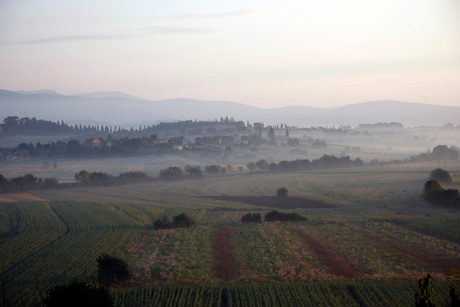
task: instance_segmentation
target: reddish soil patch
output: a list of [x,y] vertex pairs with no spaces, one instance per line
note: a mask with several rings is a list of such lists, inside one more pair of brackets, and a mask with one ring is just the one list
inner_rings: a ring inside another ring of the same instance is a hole
[[308,247],[314,250],[317,255],[319,260],[329,272],[333,274],[338,276],[342,276],[346,278],[357,278],[362,276],[362,272],[354,268],[340,257],[326,244],[319,238],[307,232],[304,228],[298,227],[289,227],[289,230],[302,238],[304,244],[308,245]]
[[147,236],[146,234],[145,234],[140,241],[135,243],[128,251],[128,253],[132,253],[133,254],[137,253],[137,252],[142,244],[143,244]]
[[233,280],[236,269],[233,252],[234,246],[232,242],[232,238],[235,230],[231,227],[225,226],[222,227],[215,233],[214,238],[217,262],[218,267],[219,277],[225,280]]
[[287,197],[265,196],[208,196],[205,198],[211,198],[211,199],[244,203],[258,206],[267,207],[271,207],[283,209],[289,209],[302,208],[306,209],[311,208],[333,208],[338,206],[336,205],[317,200],[310,199],[306,198],[294,197]]
[[441,272],[448,272],[450,269],[458,266],[458,260],[452,260],[452,261],[440,259],[433,257],[425,252],[403,248],[395,245],[389,242],[384,241],[381,239],[371,234],[367,233],[363,231],[356,231],[361,235],[368,240],[374,242],[376,245],[384,247],[387,251],[394,254],[398,254],[407,259],[418,263],[425,264],[437,269]]
[[14,193],[4,194],[0,194],[0,202],[7,202],[26,201],[47,201],[48,199],[43,198],[39,197],[27,192],[24,192],[20,193]]

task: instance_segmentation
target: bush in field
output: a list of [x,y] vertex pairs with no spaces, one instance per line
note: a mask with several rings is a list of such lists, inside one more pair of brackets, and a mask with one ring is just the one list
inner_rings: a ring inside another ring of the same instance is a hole
[[262,221],[261,214],[259,213],[247,213],[249,214],[244,214],[241,218],[242,223],[261,223]]
[[81,171],[75,174],[75,176],[74,176],[77,181],[82,182],[87,180],[89,175],[88,171],[85,170],[81,170]]
[[145,172],[139,171],[129,171],[131,172],[127,172],[121,173],[118,177],[118,181],[121,182],[128,182],[133,181],[142,180],[147,178],[147,174]]
[[169,167],[166,169],[164,169],[160,171],[160,175],[158,176],[162,179],[169,180],[178,180],[183,179],[184,175],[182,170],[178,167]]
[[113,183],[113,178],[111,175],[101,172],[89,172],[85,170],[83,170],[75,174],[75,179],[79,182],[84,182],[85,184],[96,185],[109,185]]
[[265,216],[264,220],[267,222],[272,222],[276,221],[287,222],[287,221],[294,222],[300,222],[308,220],[304,217],[303,217],[296,213],[283,213],[276,210],[275,210],[268,212]]
[[260,159],[262,160],[257,161],[255,164],[258,169],[263,170],[267,170],[269,166],[269,163],[264,159]]
[[425,199],[434,204],[445,206],[460,207],[460,197],[458,189],[443,189],[437,180],[430,180],[425,183],[423,192]]
[[279,197],[287,197],[288,195],[288,189],[286,187],[282,187],[277,189],[276,194]]
[[182,213],[178,215],[173,217],[173,227],[176,228],[188,228],[192,226],[193,226],[194,222],[189,215],[185,213]]
[[450,174],[445,170],[438,168],[430,172],[430,179],[435,180],[437,180],[443,182],[448,183],[452,182],[452,178]]
[[289,140],[288,138],[287,145],[288,145],[292,147],[298,147],[300,144],[299,140],[294,138],[290,138]]
[[185,168],[185,172],[189,178],[202,178],[203,174],[200,166],[186,165]]
[[155,230],[164,229],[168,229],[172,228],[172,222],[165,216],[161,219],[159,219],[155,220],[153,226]]
[[103,285],[109,287],[113,284],[130,279],[132,275],[129,269],[129,267],[126,261],[118,257],[111,256],[104,253],[96,259],[98,263],[97,274],[98,282]]
[[163,229],[180,228],[188,228],[194,225],[194,221],[192,219],[189,215],[185,213],[182,213],[176,216],[173,216],[173,220],[172,222],[165,216],[161,219],[159,219],[155,220],[153,226],[155,230]]
[[437,180],[430,180],[426,182],[424,186],[424,194],[426,199],[428,199],[437,192],[443,189]]
[[75,306],[104,307],[114,306],[114,302],[108,289],[103,287],[98,287],[90,284],[83,280],[73,280],[72,282],[62,285],[57,285],[47,291],[47,297],[43,300],[45,306],[54,307],[68,306],[71,307]]
[[88,177],[88,181],[95,185],[106,185],[104,186],[110,185],[113,183],[113,179],[111,175],[101,172],[91,172]]
[[59,183],[57,179],[55,178],[45,178],[41,183],[41,188],[46,189],[54,189],[59,188]]
[[211,174],[209,175],[214,175],[218,174],[222,172],[222,167],[218,165],[207,165],[205,168],[206,173]]
[[256,168],[256,164],[254,162],[250,162],[247,164],[247,168],[250,170],[254,170]]

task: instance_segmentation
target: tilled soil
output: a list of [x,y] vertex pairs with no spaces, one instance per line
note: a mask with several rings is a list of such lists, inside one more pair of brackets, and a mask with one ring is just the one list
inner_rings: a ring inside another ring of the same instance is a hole
[[347,278],[358,278],[362,276],[363,272],[355,268],[343,259],[338,255],[324,242],[319,238],[310,233],[306,229],[299,227],[289,227],[290,231],[296,234],[303,239],[302,243],[308,245],[308,247],[312,249],[318,257],[319,260],[329,272],[335,275],[340,276]]
[[234,247],[232,240],[234,229],[228,226],[224,226],[217,230],[214,236],[215,247],[217,262],[217,270],[220,278],[224,280],[230,280],[234,279],[236,268],[233,251]]

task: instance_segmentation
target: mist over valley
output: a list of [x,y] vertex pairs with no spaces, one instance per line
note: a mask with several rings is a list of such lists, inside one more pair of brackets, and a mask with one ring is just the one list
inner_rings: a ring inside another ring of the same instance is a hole
[[260,108],[234,102],[224,101],[203,101],[191,99],[172,99],[160,101],[146,100],[119,92],[98,92],[86,94],[62,95],[54,91],[47,90],[26,92],[14,92],[0,89],[1,118],[11,115],[22,117],[34,117],[53,121],[62,120],[73,123],[89,122],[128,126],[149,123],[157,123],[162,121],[203,120],[212,120],[224,117],[232,117],[245,121],[262,122],[268,125],[275,125],[281,123],[300,127],[323,126],[335,126],[350,125],[355,127],[361,124],[372,124],[382,122],[401,122],[405,127],[428,126],[440,126],[446,123],[457,123],[460,116],[460,107],[454,107],[385,100],[359,103],[333,108],[327,108],[300,106],[295,106],[276,108]]
[[0,306],[226,306],[460,306],[460,86],[459,1],[400,0],[394,1],[331,0],[323,1],[205,1],[39,1],[0,1]]

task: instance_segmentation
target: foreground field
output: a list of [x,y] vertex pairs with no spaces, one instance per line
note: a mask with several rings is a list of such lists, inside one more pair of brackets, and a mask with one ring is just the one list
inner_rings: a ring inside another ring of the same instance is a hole
[[[286,305],[325,306],[338,305],[411,305],[416,287],[416,280],[430,272],[437,280],[436,300],[441,305],[447,302],[448,289],[444,279],[449,269],[460,265],[460,215],[459,211],[432,206],[421,199],[420,192],[428,174],[418,171],[401,172],[397,169],[380,168],[359,170],[349,169],[308,173],[236,175],[191,181],[146,183],[138,185],[34,192],[28,202],[11,201],[16,195],[9,195],[10,200],[0,204],[0,271],[5,299],[3,303],[8,306],[39,304],[41,294],[50,286],[77,278],[95,280],[96,257],[105,252],[124,257],[129,263],[135,276],[132,281],[112,291],[118,306],[233,305],[241,306]],[[308,218],[306,223],[268,223],[244,225],[240,221],[243,214],[250,212],[265,213],[273,209],[296,212]],[[188,229],[152,230],[153,221],[164,216],[172,216],[185,211],[195,220],[196,225]],[[290,197],[280,200],[272,195],[280,185],[288,187]]]
[[[343,281],[322,281],[306,283],[246,284],[234,284],[188,286],[174,285],[163,287],[140,287],[133,289],[117,289],[113,291],[116,306],[245,306],[249,307],[256,306],[369,306],[414,306],[414,300],[413,295],[417,289],[413,282],[402,281],[368,280],[355,281],[351,280]],[[448,290],[445,284],[436,284],[433,300],[440,306],[448,306],[449,301],[443,293]]]

